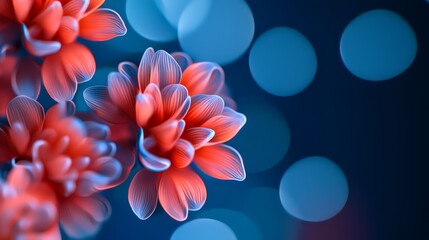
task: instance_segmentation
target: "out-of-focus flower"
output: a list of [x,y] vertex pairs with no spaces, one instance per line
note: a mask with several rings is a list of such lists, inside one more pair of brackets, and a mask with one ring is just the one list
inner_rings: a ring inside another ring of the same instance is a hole
[[48,239],[53,240],[61,238],[57,222],[58,222],[57,204],[55,194],[46,183],[34,182],[34,177],[29,169],[23,166],[16,166],[9,174],[6,182],[0,181],[0,239]]
[[6,111],[6,107],[9,101],[13,98],[15,94],[12,88],[11,81],[13,73],[14,75],[14,70],[18,59],[12,56],[0,56],[0,88],[2,91],[0,95],[0,116],[4,116]]
[[110,134],[107,126],[92,122],[84,122],[74,116],[74,105],[70,102],[59,103],[54,106],[45,114],[43,107],[37,101],[25,96],[17,96],[7,106],[7,117],[9,125],[0,130],[0,162],[12,161],[14,165],[23,165],[32,169],[36,180],[45,184],[54,192],[58,202],[59,219],[63,228],[70,236],[79,237],[90,235],[97,231],[101,223],[110,216],[110,205],[103,197],[96,194],[100,190],[110,188],[121,174],[121,164],[113,156],[116,150],[116,145],[106,140]]
[[[67,101],[72,99],[76,92],[77,84],[90,80],[95,73],[95,60],[89,49],[75,41],[79,37],[94,41],[104,41],[125,34],[127,30],[120,16],[112,9],[99,8],[105,0],[1,0],[0,5],[0,49],[3,54],[23,55],[23,52],[28,53],[28,57],[20,58],[9,81],[10,81],[16,94],[22,94],[34,98],[38,97],[42,80],[49,95],[56,101]],[[6,105],[5,101],[1,101],[0,105]],[[41,68],[38,62],[42,62]]]
[[[124,62],[119,65],[118,72],[111,73],[108,77],[108,87],[94,86],[85,90],[84,95],[87,104],[100,117],[116,126],[132,126],[119,131],[120,135],[131,138],[130,144],[137,145],[138,158],[144,167],[134,176],[129,189],[129,202],[136,215],[143,220],[149,218],[159,202],[169,215],[177,220],[182,221],[187,218],[189,210],[199,210],[206,201],[206,188],[201,178],[191,167],[192,162],[207,174],[217,179],[241,181],[245,179],[245,172],[241,156],[234,148],[223,144],[235,136],[246,122],[245,116],[226,106],[223,98],[217,95],[224,93],[224,72],[218,65],[210,62],[192,63],[184,54],[175,54],[176,59],[183,58],[180,66],[173,57],[164,51],[155,52],[150,47],[144,54],[139,67],[129,62]],[[185,69],[182,76],[181,65]]]

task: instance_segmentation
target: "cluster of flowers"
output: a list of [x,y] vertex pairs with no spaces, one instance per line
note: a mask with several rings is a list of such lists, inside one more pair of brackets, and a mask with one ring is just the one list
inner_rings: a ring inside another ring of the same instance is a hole
[[[187,219],[188,211],[199,210],[205,202],[207,196],[204,182],[194,169],[198,168],[206,174],[217,179],[241,181],[245,179],[245,172],[241,155],[233,148],[224,144],[236,135],[246,122],[245,116],[235,111],[235,102],[228,96],[222,68],[215,63],[207,62],[193,63],[187,54],[179,53],[169,54],[162,50],[155,52],[150,48],[145,51],[139,66],[129,62],[120,63],[117,71],[108,75],[108,86],[92,86],[84,91],[84,98],[88,106],[94,111],[90,114],[75,113],[75,106],[72,101],[78,84],[91,79],[95,71],[95,62],[91,52],[84,46],[76,42],[77,36],[96,41],[102,41],[126,34],[126,28],[120,16],[112,10],[99,8],[105,0],[0,0],[0,87],[0,114],[7,117],[8,124],[0,128],[0,166],[4,176],[0,180],[0,239],[40,238],[45,239],[61,239],[59,225],[71,237],[83,237],[95,233],[110,215],[111,209],[109,202],[99,192],[125,182],[137,160],[142,166],[130,183],[128,197],[131,208],[140,219],[146,219],[150,217],[159,203],[170,216],[179,221]],[[58,102],[47,111],[37,101],[42,82],[50,96]]]

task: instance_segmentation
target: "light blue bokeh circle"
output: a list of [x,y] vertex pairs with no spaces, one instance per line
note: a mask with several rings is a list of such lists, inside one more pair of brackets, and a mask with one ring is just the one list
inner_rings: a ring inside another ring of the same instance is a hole
[[317,69],[317,58],[315,50],[309,40],[301,33],[291,28],[283,27],[279,27],[269,30],[264,33],[256,40],[251,49],[249,59],[249,64],[252,76],[258,85],[263,89],[271,94],[278,96],[292,96],[304,90],[314,79]]
[[185,223],[175,230],[170,240],[202,240],[200,239],[209,240],[237,240],[236,236],[229,226],[219,221],[213,219],[203,218],[193,220]]
[[238,239],[255,240],[262,240],[262,234],[258,226],[247,216],[244,213],[229,209],[223,209],[220,208],[216,209],[210,209],[203,212],[197,216],[201,218],[206,218],[215,219],[221,221],[231,227]]
[[332,161],[323,157],[315,156],[302,159],[289,167],[282,177],[279,190],[281,203],[286,211],[293,216],[301,220],[312,222],[318,222],[327,220],[333,217],[341,211],[347,202],[349,191],[347,180],[342,170]]
[[415,34],[412,28],[405,19],[393,11],[381,9],[366,12],[358,16],[349,23],[342,34],[340,45],[340,51],[342,59],[347,69],[356,76],[364,80],[379,81],[390,79],[399,75],[409,68],[416,56],[417,52],[417,42]]
[[177,39],[177,32],[175,28],[168,22],[163,13],[160,9],[159,6],[155,0],[127,0],[126,5],[126,15],[129,22],[132,28],[139,34],[145,38],[152,41],[161,42],[166,42],[171,41]]
[[255,28],[253,15],[251,9],[244,0],[199,0],[197,1],[192,1],[184,10],[180,18],[178,28],[178,34],[179,42],[183,50],[189,54],[194,59],[198,61],[212,61],[224,65],[233,62],[243,55],[250,45],[254,35]]

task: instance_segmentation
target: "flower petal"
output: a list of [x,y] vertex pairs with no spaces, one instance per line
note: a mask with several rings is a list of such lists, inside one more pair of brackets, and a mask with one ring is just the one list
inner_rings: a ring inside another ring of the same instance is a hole
[[85,16],[90,14],[100,7],[105,1],[106,0],[89,0],[89,5],[87,9],[86,10]]
[[23,123],[19,122],[15,122],[17,123],[12,124],[10,129],[8,133],[10,141],[10,145],[15,149],[14,153],[16,158],[17,154],[19,156],[26,154],[30,142],[30,138],[31,138],[29,130],[25,127]]
[[59,41],[66,44],[74,42],[78,36],[79,32],[79,24],[76,18],[75,18],[68,16],[63,16],[61,20],[60,26],[57,35]]
[[173,58],[174,58],[181,68],[183,73],[188,66],[192,64],[192,60],[189,55],[185,54],[187,53],[180,52],[176,52],[171,54]]
[[170,152],[170,158],[172,162],[173,165],[178,168],[183,168],[189,166],[189,165],[192,161],[194,156],[194,152],[195,152],[192,144],[188,141],[183,139],[179,139],[174,147]]
[[214,145],[215,146],[204,147],[198,150],[195,154],[194,161],[199,168],[208,175],[218,179],[225,180],[233,180],[242,181],[245,179],[246,175],[242,159],[239,153],[233,148],[224,144]]
[[139,218],[143,220],[147,219],[152,215],[156,208],[158,200],[158,183],[159,181],[157,173],[151,171],[147,169],[142,169],[136,174],[130,184],[128,194],[128,199],[131,207],[133,211],[137,216]]
[[31,184],[34,180],[30,169],[25,166],[17,165],[9,172],[7,179],[7,183],[12,187],[16,188],[20,190],[24,190],[31,185]]
[[168,151],[172,149],[183,132],[185,126],[185,122],[182,120],[179,121],[175,120],[171,120],[160,125],[152,128],[151,127],[150,132],[155,140],[158,147],[164,151]]
[[182,136],[182,138],[187,140],[193,144],[193,146],[196,150],[202,147],[212,139],[215,135],[215,131],[209,128],[197,127],[186,129]]
[[103,86],[93,86],[86,89],[83,94],[84,99],[87,104],[98,116],[107,121],[111,123],[124,123],[128,120],[124,114],[113,102],[108,93],[108,89]]
[[11,20],[16,20],[14,7],[11,1],[0,1],[0,16],[3,16]]
[[217,115],[221,114],[224,108],[224,102],[221,97],[214,95],[206,95],[200,94],[198,95],[192,96],[190,109],[185,117],[186,122],[188,127],[198,127],[209,119]]
[[93,121],[88,121],[83,124],[85,124],[86,130],[88,137],[89,137],[102,140],[107,140],[110,136],[111,134],[110,129],[107,125],[103,124]]
[[153,121],[158,122],[164,119],[163,103],[161,94],[160,90],[156,84],[150,83],[146,88],[144,92],[144,94],[150,94],[153,100],[153,104],[155,117],[154,116]]
[[10,125],[13,125],[17,123],[21,123],[26,129],[30,131],[34,131],[41,128],[43,124],[45,116],[45,113],[42,105],[33,99],[26,96],[17,96],[8,104],[7,109],[7,117]]
[[[98,175],[97,181],[94,181],[95,185],[95,187],[99,190],[109,189],[109,184],[115,181],[120,176],[122,171],[122,167],[119,161],[116,159],[107,155],[104,156],[99,158],[94,161],[92,161],[91,165],[89,167],[92,171],[96,172]],[[115,152],[116,150],[116,145],[115,147]]]
[[161,90],[165,87],[170,84],[177,84],[180,82],[182,74],[181,68],[171,55],[166,52],[162,50],[158,50],[155,54],[152,67],[151,69],[150,82],[157,84]]
[[15,95],[10,82],[13,75],[17,66],[18,58],[14,56],[1,56],[0,59],[1,70],[0,71],[0,86],[2,93],[1,91],[0,98],[0,117],[1,117],[5,116],[6,112],[6,106]]
[[170,216],[179,221],[184,221],[187,217],[187,210],[195,211],[201,209],[205,202],[207,197],[206,189],[203,181],[191,168],[185,168],[179,169],[175,168],[168,171],[163,172],[160,183],[159,190],[160,203]]
[[149,152],[147,149],[153,147],[154,143],[153,139],[151,138],[144,139],[144,133],[142,128],[140,131],[138,142],[139,158],[139,159],[144,166],[152,171],[158,172],[167,170],[171,165],[171,162],[167,159],[159,157]]
[[40,66],[36,62],[29,58],[25,58],[20,60],[17,66],[16,74],[12,79],[12,85],[14,90],[17,95],[25,95],[36,100],[39,95],[41,87],[41,73]]
[[34,0],[13,0],[10,2],[12,2],[15,12],[16,17],[19,22],[22,23],[26,20],[33,4]]
[[109,40],[116,37],[126,35],[127,29],[122,19],[118,13],[110,9],[102,9],[98,9],[93,12],[80,20],[80,36],[86,39],[94,41],[104,41]]
[[48,93],[54,100],[58,102],[65,101],[71,101],[76,93],[77,89],[77,82],[70,78],[69,77],[63,68],[62,63],[58,62],[58,58],[53,55],[47,58],[46,58],[42,66],[42,73],[44,85]]
[[134,118],[135,114],[136,93],[134,88],[131,82],[121,74],[117,72],[113,72],[108,75],[108,88],[109,94],[111,98],[115,105],[116,105],[120,108],[125,112],[132,118]]
[[[151,70],[155,54],[153,48],[148,48],[144,53],[140,62],[140,64],[138,70],[138,79],[140,91],[144,93],[146,86],[148,86],[151,80]],[[154,84],[158,85],[157,83]]]
[[167,213],[169,215],[174,219],[178,221],[183,221],[187,219],[188,215],[188,204],[185,195],[183,191],[178,191],[175,183],[176,179],[172,176],[166,172],[162,174],[162,176],[160,180],[158,193],[159,195],[159,199],[160,203],[164,209]]
[[33,28],[38,30],[37,39],[50,39],[54,37],[58,30],[60,26],[61,19],[63,15],[63,10],[62,5],[60,1],[53,1],[32,20],[30,24]]
[[121,62],[118,67],[118,71],[131,82],[136,89],[138,89],[138,69],[136,65],[134,63],[130,62]]
[[201,209],[205,202],[207,197],[207,194],[204,182],[202,180],[192,169],[189,168],[179,169],[175,172],[176,174],[174,178],[179,190],[180,188],[184,193],[188,204],[189,210],[194,211]]
[[164,113],[164,118],[169,120],[172,119],[181,119],[185,116],[188,111],[190,106],[191,100],[186,89],[183,85],[177,84],[172,84],[165,87],[161,92],[162,96],[163,107]]
[[185,85],[188,89],[190,96],[198,94],[218,94],[224,85],[225,78],[223,69],[218,65],[214,63],[210,62],[200,62],[189,65],[183,73],[181,84]]
[[63,6],[64,14],[64,16],[68,16],[72,17],[76,19],[80,19],[83,15],[88,7],[90,2],[90,0],[73,0],[71,1],[70,1]]
[[110,184],[110,187],[114,187],[119,185],[128,179],[130,172],[134,166],[136,161],[136,158],[135,147],[129,145],[129,141],[126,142],[122,144],[117,143],[117,149],[116,153],[114,157],[119,161],[122,167],[122,172],[118,179]]
[[60,205],[60,221],[63,228],[66,233],[70,236],[74,238],[81,238],[89,236],[95,233],[99,230],[101,223],[110,217],[111,213],[111,207],[109,203],[105,198],[100,195],[94,195],[90,197],[82,197],[74,196],[69,198]]
[[153,115],[155,109],[154,102],[152,96],[146,93],[143,94],[139,93],[136,98],[135,106],[136,120],[137,125],[142,128],[146,127],[149,121]]
[[77,43],[74,43],[63,46],[59,52],[46,58],[42,66],[42,74],[45,87],[50,96],[55,100],[59,102],[62,101],[69,101],[73,99],[77,89],[77,83],[81,83],[90,80],[93,76],[95,72],[95,61],[93,56],[89,49],[82,45]]
[[24,38],[24,44],[26,48],[31,54],[35,56],[42,57],[58,52],[61,48],[61,43],[57,41],[48,41],[36,40],[32,38],[29,31],[25,25],[22,25],[23,34]]
[[201,126],[203,127],[211,129],[215,131],[215,135],[210,141],[211,144],[215,144],[227,142],[235,136],[244,125],[246,122],[246,117],[242,114],[235,111],[227,107],[226,107],[222,115],[215,116],[210,119]]
[[98,191],[107,189],[111,188],[113,183],[121,176],[122,171],[122,167],[118,160],[114,158],[110,157],[101,157],[93,161],[86,171],[83,172],[79,177],[79,179],[75,193],[80,196],[89,196]]

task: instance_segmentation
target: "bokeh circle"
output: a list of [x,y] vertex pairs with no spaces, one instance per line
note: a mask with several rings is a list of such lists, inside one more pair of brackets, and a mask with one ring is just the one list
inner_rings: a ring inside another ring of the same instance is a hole
[[166,42],[171,41],[177,39],[177,33],[176,29],[172,27],[163,14],[155,0],[127,0],[126,5],[126,15],[129,22],[132,28],[139,34],[145,38],[153,41],[162,42]]
[[203,239],[208,240],[220,240],[218,239],[227,240],[238,240],[234,233],[228,225],[219,221],[212,219],[205,218],[201,218],[187,222],[179,227],[175,231],[171,237],[171,240],[199,240]]
[[198,217],[202,218],[206,218],[215,219],[221,221],[231,227],[238,239],[255,240],[263,240],[262,235],[258,227],[249,217],[242,213],[234,210],[227,209],[223,209],[219,208],[220,209],[213,209],[207,210],[199,214]]
[[340,45],[340,51],[343,62],[349,71],[356,76],[364,80],[379,81],[390,79],[402,73],[411,65],[415,58],[417,53],[417,41],[414,31],[405,19],[396,13],[389,10],[378,9],[366,12],[360,15],[351,21],[345,29],[342,35]]
[[253,45],[250,52],[249,63],[251,73],[255,81],[261,88],[270,93],[277,96],[292,96],[304,90],[313,80],[317,70],[317,59],[315,51],[312,45],[303,34],[293,29],[284,27],[279,27],[267,31],[258,38]]
[[347,180],[342,170],[333,162],[327,158],[315,156],[303,159],[293,164],[284,174],[280,183],[280,199],[283,206],[286,211],[293,216],[304,221],[315,222],[324,221],[333,217],[340,212],[347,202],[349,190]]
[[180,18],[178,28],[178,36],[181,47],[194,59],[198,61],[212,61],[224,65],[234,61],[244,54],[250,45],[253,38],[255,28],[253,15],[251,10],[245,1],[241,0],[200,0],[192,1],[185,9]]

